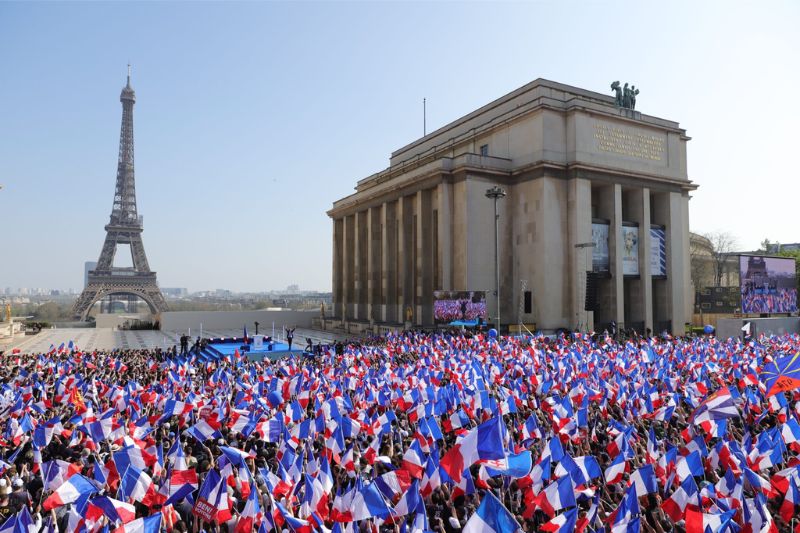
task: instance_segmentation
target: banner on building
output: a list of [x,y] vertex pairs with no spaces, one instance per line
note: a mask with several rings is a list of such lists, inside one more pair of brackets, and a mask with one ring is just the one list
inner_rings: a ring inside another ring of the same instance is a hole
[[592,241],[595,245],[592,249],[592,270],[595,272],[608,272],[610,268],[609,265],[609,248],[608,244],[609,236],[609,223],[592,223]]
[[639,275],[639,236],[638,232],[639,228],[635,226],[622,226],[623,255],[622,259],[623,275],[630,276],[634,276]]
[[661,227],[655,227],[651,226],[650,231],[651,242],[650,249],[651,276],[666,276],[666,254],[665,229]]

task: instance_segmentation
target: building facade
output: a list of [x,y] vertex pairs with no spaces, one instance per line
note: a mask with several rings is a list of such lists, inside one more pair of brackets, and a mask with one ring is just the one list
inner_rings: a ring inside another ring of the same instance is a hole
[[[601,329],[612,321],[623,327],[682,333],[691,313],[692,293],[690,278],[688,204],[690,192],[696,187],[687,176],[686,143],[689,139],[679,124],[618,106],[613,97],[557,83],[538,79],[392,153],[389,168],[357,182],[355,193],[335,202],[328,214],[333,222],[333,304],[324,326],[354,332],[433,325],[434,290],[486,290],[490,317],[495,317],[494,203],[486,195],[487,189],[498,184],[508,195],[499,201],[500,308],[502,325],[525,323],[546,331],[560,328]],[[585,311],[587,270],[597,272],[597,304],[594,311]],[[529,291],[530,308],[522,305]]]

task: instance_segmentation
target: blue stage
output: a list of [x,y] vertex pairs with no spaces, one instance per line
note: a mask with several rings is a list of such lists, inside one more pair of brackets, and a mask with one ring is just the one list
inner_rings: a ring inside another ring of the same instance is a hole
[[449,326],[466,327],[476,327],[479,325],[479,321],[476,319],[474,320],[459,320],[453,321],[448,324]]
[[252,343],[248,345],[249,349],[248,351],[241,350],[243,343],[241,339],[231,339],[221,340],[212,339],[207,346],[206,350],[216,354],[220,357],[234,355],[235,351],[239,350],[240,354],[245,355],[249,361],[261,361],[265,359],[273,361],[289,355],[290,353],[298,356],[303,354],[304,350],[298,348],[295,344],[290,352],[287,344],[277,341],[273,341],[269,343],[265,341],[261,350],[254,350]]

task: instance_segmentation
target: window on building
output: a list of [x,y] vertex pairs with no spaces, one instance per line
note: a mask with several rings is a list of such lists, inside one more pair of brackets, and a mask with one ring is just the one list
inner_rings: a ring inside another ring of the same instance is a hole
[[489,145],[487,144],[483,144],[485,145],[480,146],[480,155],[485,157],[489,155]]

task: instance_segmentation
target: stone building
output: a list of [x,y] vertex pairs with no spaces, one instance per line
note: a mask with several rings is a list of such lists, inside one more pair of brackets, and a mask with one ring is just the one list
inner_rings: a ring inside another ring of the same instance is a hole
[[[328,214],[333,222],[333,304],[324,325],[350,332],[391,330],[403,325],[432,326],[434,290],[486,290],[490,317],[496,316],[494,297],[494,204],[486,195],[487,189],[498,184],[508,195],[499,201],[501,320],[504,326],[518,323],[535,324],[541,331],[562,328],[601,329],[613,320],[620,326],[682,333],[691,311],[688,203],[690,192],[696,188],[687,176],[686,143],[690,139],[678,123],[618,106],[611,96],[542,79],[538,79],[391,153],[389,168],[358,181],[354,193],[335,202]],[[596,310],[585,311],[587,270],[598,273]],[[532,304],[528,310],[523,304],[527,290]]]

